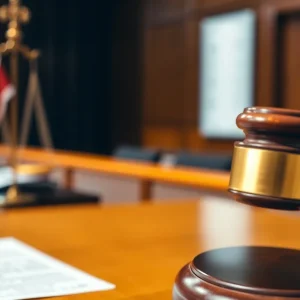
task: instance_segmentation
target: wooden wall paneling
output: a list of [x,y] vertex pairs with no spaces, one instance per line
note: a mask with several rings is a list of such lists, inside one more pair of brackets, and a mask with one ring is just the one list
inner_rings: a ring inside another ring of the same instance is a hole
[[297,64],[298,59],[297,50],[297,42],[300,38],[298,26],[298,17],[290,17],[295,13],[300,12],[300,0],[287,0],[283,1],[277,0],[270,0],[264,2],[260,8],[260,37],[259,60],[260,71],[258,75],[258,103],[262,105],[279,106],[284,107],[295,108],[300,107],[296,102],[298,87],[294,79],[298,73],[293,64]]
[[143,145],[150,147],[158,147],[171,150],[184,148],[184,87],[185,65],[185,45],[184,41],[185,35],[184,21],[188,6],[191,0],[159,0],[154,1],[148,0],[145,6],[145,19],[144,68],[144,86],[143,109]]
[[143,145],[152,148],[152,147],[166,150],[172,152],[173,150],[177,150],[182,148],[183,143],[182,138],[183,140],[183,134],[182,130],[178,126],[170,125],[169,126],[165,125],[156,125],[146,124],[143,128]]
[[148,29],[145,34],[145,59],[144,108],[144,119],[146,123],[164,124],[177,123],[182,123],[182,108],[184,69],[184,29],[181,23],[159,28]]
[[183,18],[185,13],[185,6],[189,0],[145,0],[145,17],[146,23],[145,21],[146,26],[157,26],[162,25],[168,23],[177,22]]
[[227,9],[231,7],[234,9],[239,6],[240,6],[244,7],[245,5],[254,6],[258,5],[262,0],[191,0],[190,7],[191,9],[196,10],[202,11],[207,10],[213,11],[218,10],[221,8],[223,8]]
[[276,11],[277,15],[281,15],[279,14],[285,15],[292,14],[299,11],[300,9],[300,1],[298,0],[284,0],[286,1],[278,0],[260,0],[261,2],[267,6],[272,7],[275,13]]
[[259,44],[258,53],[258,64],[257,81],[257,103],[262,106],[276,106],[275,93],[276,67],[275,63],[277,55],[276,42],[276,14],[272,6],[267,5],[263,5],[260,9],[258,15],[259,26],[258,39]]
[[218,153],[220,152],[224,152],[231,153],[233,149],[234,141],[235,140],[219,140],[207,139],[202,136],[201,135],[196,127],[188,127],[185,131],[185,148],[192,151],[216,152]]
[[189,18],[185,23],[185,69],[184,92],[184,104],[183,109],[185,126],[186,125],[189,127],[197,127],[198,102],[199,66],[199,18]]
[[[183,121],[183,103],[184,61],[184,29],[182,23],[172,23],[172,25],[150,28],[145,31],[144,74],[143,118],[144,136],[143,144],[146,146],[158,146],[166,145],[166,142],[161,143],[161,138],[163,131],[174,136],[166,136],[165,141],[172,140],[172,145],[175,146],[174,141],[179,141],[181,137]],[[154,143],[154,136],[157,136],[157,143]],[[176,142],[177,147],[181,146]]]
[[279,69],[279,89],[278,93],[280,97],[279,100],[279,105],[286,108],[300,109],[300,86],[299,82],[300,74],[300,47],[299,43],[300,37],[300,12],[297,14],[280,18],[279,19],[279,45],[278,45],[281,49],[278,59],[280,64]]

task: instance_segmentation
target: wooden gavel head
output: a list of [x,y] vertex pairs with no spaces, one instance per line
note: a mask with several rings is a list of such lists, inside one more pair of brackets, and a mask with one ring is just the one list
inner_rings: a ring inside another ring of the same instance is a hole
[[237,118],[237,126],[245,132],[245,139],[241,142],[236,142],[234,146],[234,152],[231,171],[229,190],[237,201],[256,206],[276,209],[289,210],[300,210],[300,111],[287,109],[263,107],[246,108]]

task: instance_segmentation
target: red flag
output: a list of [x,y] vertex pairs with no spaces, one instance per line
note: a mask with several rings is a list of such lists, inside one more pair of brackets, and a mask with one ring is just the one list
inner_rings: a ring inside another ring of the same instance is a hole
[[9,80],[5,70],[3,66],[0,66],[0,122],[2,121],[5,115],[7,109],[7,105],[8,103],[15,94],[16,92],[14,87]]

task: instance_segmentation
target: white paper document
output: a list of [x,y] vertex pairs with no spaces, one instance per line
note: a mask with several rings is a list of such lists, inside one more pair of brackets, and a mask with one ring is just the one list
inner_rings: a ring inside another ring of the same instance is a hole
[[114,285],[102,280],[89,275],[79,270],[49,256],[13,238],[0,238],[0,300],[11,300],[26,299],[59,296],[109,290],[115,288]]

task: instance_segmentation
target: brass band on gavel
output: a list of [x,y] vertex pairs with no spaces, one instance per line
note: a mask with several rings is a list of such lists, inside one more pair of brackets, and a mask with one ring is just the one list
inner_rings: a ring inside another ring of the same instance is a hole
[[300,111],[294,110],[275,108],[253,107],[245,109],[243,113],[238,116],[237,121],[237,126],[245,132],[245,137],[244,141],[235,143],[231,172],[229,191],[232,192],[237,200],[249,204],[265,207],[284,209],[299,209],[300,203]]

